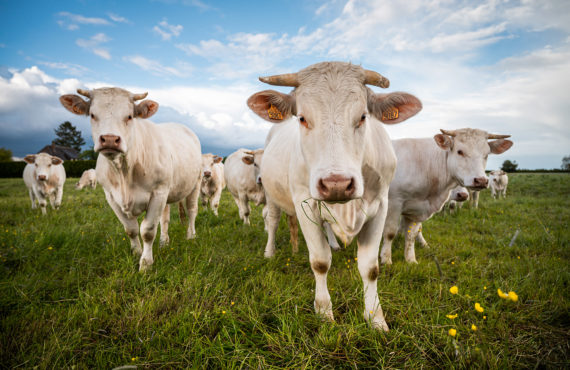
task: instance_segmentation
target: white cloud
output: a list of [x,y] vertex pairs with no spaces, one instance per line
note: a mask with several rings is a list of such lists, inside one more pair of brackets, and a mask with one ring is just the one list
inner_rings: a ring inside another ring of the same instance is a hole
[[152,73],[159,76],[167,76],[169,75],[179,77],[188,77],[191,73],[193,69],[192,66],[187,63],[181,62],[177,63],[176,67],[171,67],[163,65],[157,61],[149,59],[139,55],[132,56],[127,56],[123,58],[124,60],[134,64],[144,70]]
[[113,21],[117,23],[130,23],[130,21],[126,18],[118,15],[114,13],[108,13],[109,18]]
[[101,44],[109,42],[111,39],[103,33],[98,33],[90,38],[89,40],[81,39],[76,40],[76,44],[81,47],[107,60],[111,60],[111,55],[107,49],[100,46]]
[[91,17],[87,17],[77,14],[66,12],[61,12],[57,14],[61,19],[57,21],[60,26],[69,30],[75,30],[79,29],[79,24],[88,25],[109,25],[110,23],[109,21],[103,18]]
[[159,35],[160,35],[163,40],[170,40],[173,36],[175,37],[179,36],[183,29],[183,25],[170,25],[166,20],[162,20],[157,26],[153,27],[153,31]]
[[77,76],[82,76],[90,70],[83,66],[71,63],[53,62],[48,62],[40,61],[39,64],[43,65],[49,68],[61,70],[70,75]]

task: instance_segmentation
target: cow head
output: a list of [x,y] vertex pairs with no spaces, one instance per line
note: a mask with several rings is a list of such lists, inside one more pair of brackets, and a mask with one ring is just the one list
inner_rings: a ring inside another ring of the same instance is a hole
[[59,158],[45,153],[41,153],[36,155],[28,155],[23,159],[26,163],[34,165],[34,177],[36,180],[41,182],[48,181],[52,174],[52,166],[61,164],[64,162]]
[[467,201],[469,197],[469,193],[466,188],[461,186],[457,186],[456,188],[452,189],[450,197],[450,200],[461,202]]
[[365,142],[369,125],[381,124],[377,121],[389,124],[401,122],[421,111],[421,102],[414,96],[406,93],[398,92],[387,94],[375,94],[366,84],[387,88],[390,82],[380,74],[349,63],[335,62],[325,62],[310,66],[296,73],[266,77],[259,77],[261,81],[272,85],[296,87],[289,95],[272,90],[261,91],[251,96],[247,101],[249,108],[262,118],[273,123],[279,123],[293,118],[299,126],[300,147],[305,164],[309,171],[309,187],[310,195],[313,199],[334,202],[341,202],[362,197],[364,190],[362,168],[364,164]]
[[[509,140],[504,140],[511,135],[500,135],[490,134],[482,130],[466,128],[451,131],[441,130],[442,134],[435,135],[434,139],[437,145],[442,149],[448,152],[447,159],[447,169],[453,178],[461,185],[474,190],[487,188],[489,184],[485,171],[488,154],[501,154],[510,148],[514,143]],[[499,140],[488,141],[488,139],[497,139]]]
[[213,166],[216,164],[221,162],[223,158],[216,155],[210,154],[203,154],[202,157],[202,166],[203,178],[208,180],[211,176],[213,171]]
[[88,115],[91,119],[92,134],[94,145],[94,150],[103,154],[110,159],[118,155],[127,153],[132,136],[132,131],[136,129],[136,118],[150,118],[158,109],[158,103],[150,100],[145,100],[135,105],[135,101],[146,98],[147,93],[141,94],[134,94],[119,88],[101,88],[89,91],[78,89],[77,92],[90,100],[86,101],[78,95],[64,95],[60,97],[61,104],[72,113],[80,115]]
[[258,149],[253,151],[245,151],[245,156],[241,157],[243,162],[248,165],[253,165],[254,172],[254,176],[256,184],[260,186],[262,185],[262,180],[260,174],[260,170],[262,158],[264,150],[262,149]]

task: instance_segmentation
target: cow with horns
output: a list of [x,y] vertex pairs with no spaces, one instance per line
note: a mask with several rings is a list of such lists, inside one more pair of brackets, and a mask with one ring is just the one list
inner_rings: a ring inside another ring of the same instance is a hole
[[[188,208],[189,220],[187,238],[195,238],[195,228],[194,223],[198,209],[198,199],[200,192],[201,170],[201,147],[197,136],[188,128],[179,124],[167,124],[157,125],[147,120],[158,110],[158,103],[151,100],[144,100],[138,104],[134,102],[144,99],[148,94],[133,94],[121,88],[102,88],[89,91],[78,89],[78,93],[90,100],[86,101],[77,95],[64,95],[59,98],[64,107],[73,113],[90,117],[95,152],[100,152],[96,166],[97,179],[103,187],[107,201],[123,225],[130,241],[134,255],[140,255],[139,270],[149,269],[153,263],[152,248],[159,222],[161,226],[160,245],[169,243],[168,228],[170,220],[170,204],[185,201]],[[144,250],[140,248],[138,217],[144,212],[146,213],[140,227]]]
[[402,122],[420,111],[421,103],[415,96],[401,92],[375,94],[366,84],[387,88],[390,82],[380,74],[349,63],[325,62],[310,66],[296,73],[259,78],[270,85],[295,87],[289,95],[269,89],[256,93],[248,99],[248,107],[263,119],[275,124],[267,136],[261,171],[267,202],[266,224],[270,240],[274,240],[281,210],[287,214],[297,216],[308,247],[310,263],[316,282],[314,306],[318,314],[333,320],[332,304],[326,281],[332,257],[326,235],[324,223],[330,223],[333,231],[345,244],[357,237],[358,245],[358,268],[364,284],[364,317],[377,329],[388,331],[377,293],[378,253],[387,209],[389,185],[396,169],[396,158],[389,138],[382,125]]

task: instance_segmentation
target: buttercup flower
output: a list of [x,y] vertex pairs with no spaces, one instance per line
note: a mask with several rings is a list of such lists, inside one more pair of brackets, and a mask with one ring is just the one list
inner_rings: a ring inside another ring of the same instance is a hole
[[458,317],[458,314],[449,314],[445,316],[450,319],[454,319]]
[[485,311],[484,310],[482,306],[478,303],[475,303],[475,310],[481,313]]
[[497,292],[499,296],[500,297],[504,299],[508,299],[509,298],[508,294],[502,292],[501,289],[497,289]]
[[456,286],[452,286],[449,290],[451,294],[458,294],[458,287]]
[[448,334],[451,336],[455,337],[457,332],[456,329],[452,329],[454,328],[450,329],[449,328]]
[[477,330],[477,326],[473,324],[472,324],[471,328],[474,332],[475,331]]
[[518,300],[518,295],[513,291],[509,291],[508,296],[509,299],[515,302],[519,301]]

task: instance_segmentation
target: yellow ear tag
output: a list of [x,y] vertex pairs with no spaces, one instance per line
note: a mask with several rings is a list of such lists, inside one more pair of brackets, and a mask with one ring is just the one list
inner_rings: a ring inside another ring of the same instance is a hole
[[394,107],[390,109],[382,112],[382,121],[391,120],[397,119],[399,115],[399,111],[397,107]]
[[283,116],[281,112],[272,104],[271,105],[267,112],[270,119],[281,120],[283,120]]

